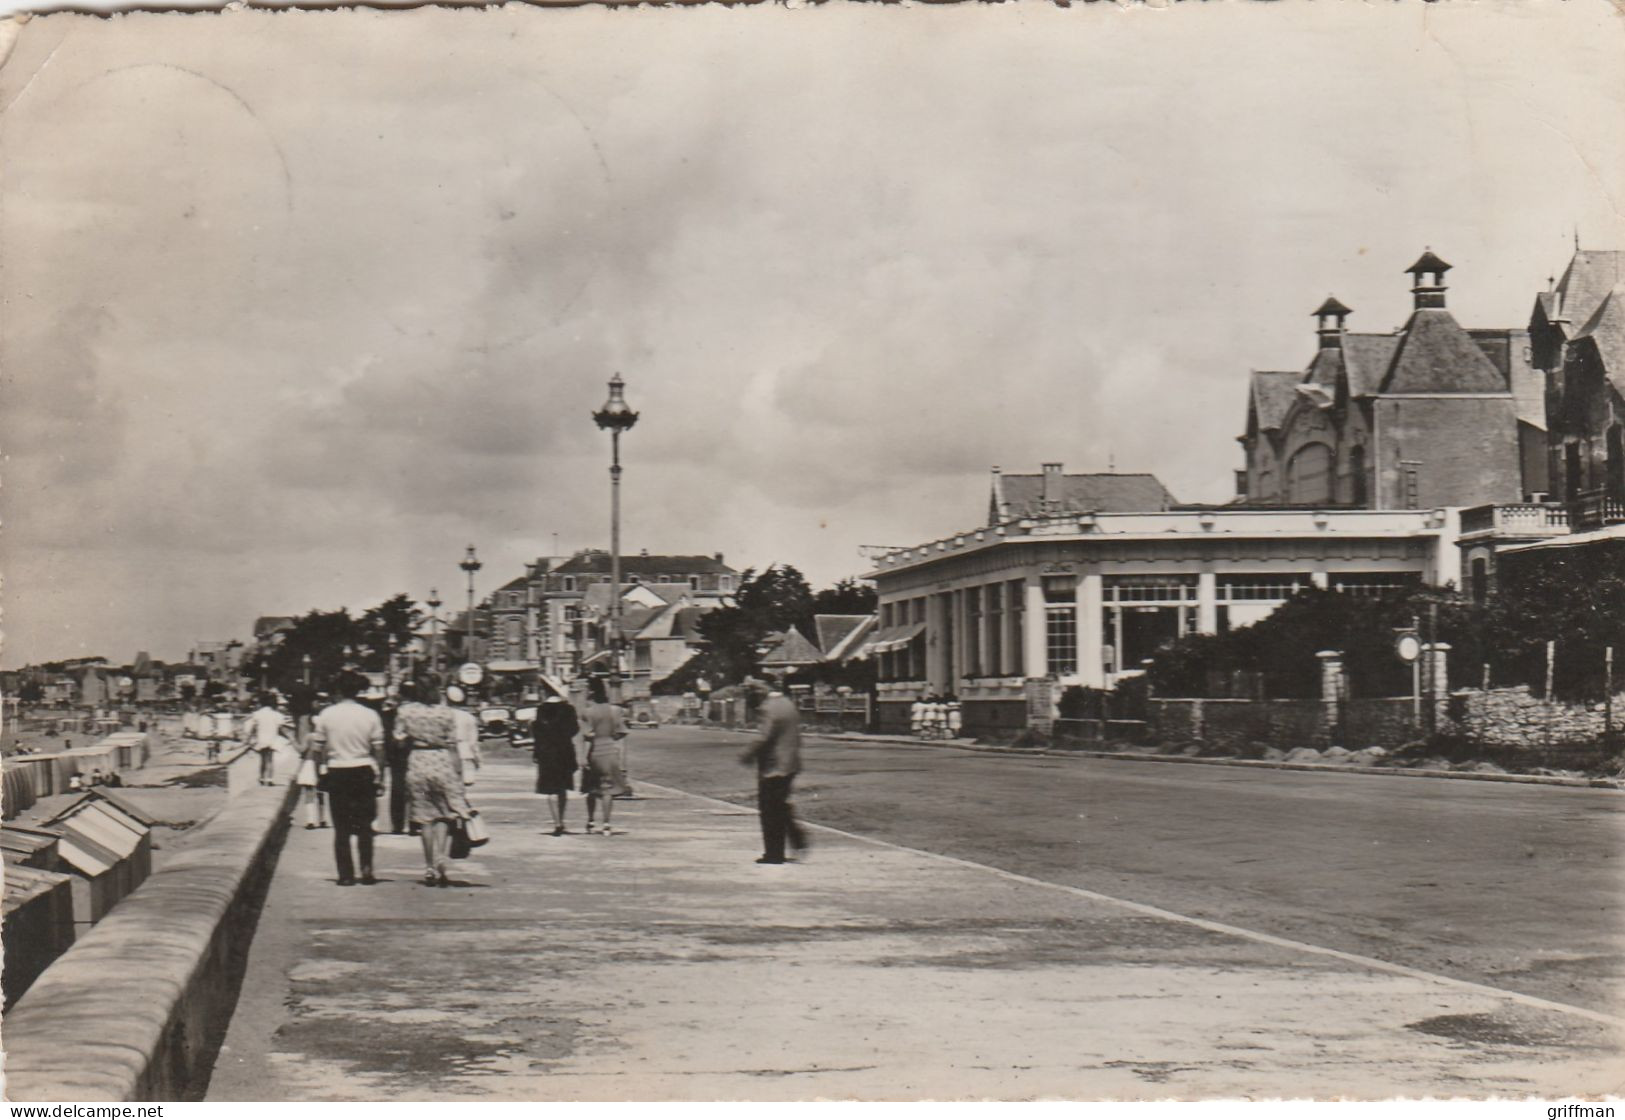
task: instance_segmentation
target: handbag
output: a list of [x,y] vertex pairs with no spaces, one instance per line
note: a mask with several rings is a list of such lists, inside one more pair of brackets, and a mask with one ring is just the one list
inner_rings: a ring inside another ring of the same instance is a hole
[[468,838],[465,822],[459,820],[452,825],[450,833],[450,840],[449,857],[453,859],[462,859],[467,858],[471,850],[471,845]]
[[307,788],[317,787],[318,779],[317,767],[314,758],[306,758],[302,760],[296,775],[295,784]]
[[463,831],[470,848],[480,847],[489,841],[489,833],[485,823],[477,811],[473,811],[471,817],[463,822]]

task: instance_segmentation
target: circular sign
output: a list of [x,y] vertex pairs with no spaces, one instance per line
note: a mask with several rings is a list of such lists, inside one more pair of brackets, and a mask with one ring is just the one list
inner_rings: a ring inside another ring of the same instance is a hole
[[1395,652],[1402,661],[1413,662],[1417,660],[1421,652],[1421,644],[1416,634],[1412,633],[1403,633],[1396,639]]
[[471,662],[461,665],[457,671],[458,680],[466,685],[473,686],[478,684],[483,680],[484,672],[480,665]]

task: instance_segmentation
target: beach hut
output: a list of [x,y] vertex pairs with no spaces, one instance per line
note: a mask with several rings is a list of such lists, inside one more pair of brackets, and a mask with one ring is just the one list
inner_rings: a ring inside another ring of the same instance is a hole
[[60,835],[57,847],[59,869],[73,873],[75,923],[82,928],[100,920],[117,902],[136,889],[151,872],[151,818],[137,811],[127,800],[98,789],[86,794],[43,823],[42,830]]
[[4,949],[3,994],[7,1009],[19,998],[42,972],[72,944],[75,938],[74,905],[71,876],[12,861],[12,852],[7,849],[3,901],[0,905],[0,935]]

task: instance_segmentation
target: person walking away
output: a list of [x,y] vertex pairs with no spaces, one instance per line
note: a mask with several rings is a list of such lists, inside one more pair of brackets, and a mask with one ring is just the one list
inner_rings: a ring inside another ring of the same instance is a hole
[[604,683],[595,679],[590,686],[590,702],[586,715],[584,735],[588,747],[586,761],[582,769],[582,791],[587,801],[587,833],[593,833],[595,813],[602,811],[601,835],[613,835],[611,821],[613,798],[619,783],[617,746],[628,734],[623,713],[619,708],[609,702]]
[[465,786],[474,785],[474,775],[482,766],[480,747],[481,727],[478,717],[466,707],[467,695],[459,685],[449,685],[443,693],[455,719],[457,752]]
[[536,792],[547,798],[553,823],[552,836],[565,835],[565,812],[568,793],[573,787],[577,762],[575,740],[581,726],[574,708],[562,697],[554,695],[548,697],[538,708],[534,729],[532,751],[536,766]]
[[298,750],[303,753],[307,746],[314,716],[319,707],[317,691],[310,685],[300,681],[291,686],[286,695],[288,713],[294,724],[294,740]]
[[[388,809],[391,833],[404,835],[408,830],[407,812],[408,800],[406,777],[410,749],[393,735],[393,731],[398,701],[392,698],[386,698],[377,702],[377,708],[385,730],[385,761],[389,772]],[[410,831],[415,835],[418,831],[414,826]]]
[[259,707],[248,716],[245,727],[245,744],[259,754],[259,785],[274,785],[274,771],[276,751],[283,741],[283,728],[287,719],[275,708],[275,698],[268,692],[259,695]]
[[452,826],[470,819],[474,815],[466,796],[457,750],[456,720],[451,709],[443,705],[430,705],[420,702],[425,692],[414,682],[404,682],[399,690],[402,701],[396,712],[394,735],[410,749],[406,774],[409,820],[420,829],[425,859],[424,884],[445,887],[451,885],[447,871]]
[[341,700],[315,715],[310,743],[327,772],[328,791],[334,826],[334,850],[339,886],[352,886],[357,882],[350,841],[355,839],[355,860],[360,864],[360,882],[368,886],[376,882],[373,872],[373,824],[383,762],[384,728],[378,713],[357,701],[357,697],[370,683],[360,673],[348,672],[341,674],[336,687]]
[[799,712],[784,692],[757,684],[750,686],[753,695],[767,694],[760,710],[761,734],[741,756],[741,763],[757,765],[758,775],[758,805],[764,848],[763,854],[756,862],[760,864],[784,864],[786,843],[801,853],[807,848],[806,836],[795,819],[789,801],[791,786],[800,769]]

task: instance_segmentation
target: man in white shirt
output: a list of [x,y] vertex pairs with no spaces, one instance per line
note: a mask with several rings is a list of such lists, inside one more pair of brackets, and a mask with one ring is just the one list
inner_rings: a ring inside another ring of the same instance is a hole
[[276,707],[275,697],[269,692],[260,694],[258,708],[247,717],[244,733],[245,744],[258,752],[260,761],[259,772],[259,782],[263,785],[274,785],[274,767],[276,750],[286,741],[283,734],[287,719]]
[[356,697],[370,685],[366,678],[356,672],[342,673],[337,684],[340,701],[322,710],[314,719],[310,741],[312,753],[326,761],[329,804],[334,828],[334,847],[339,886],[350,886],[356,883],[349,838],[354,835],[362,885],[376,883],[373,873],[373,828],[384,747],[383,723],[377,712],[357,702]]

